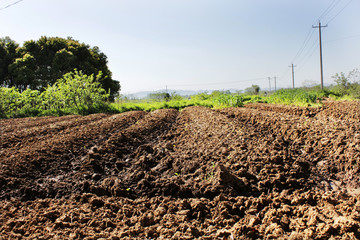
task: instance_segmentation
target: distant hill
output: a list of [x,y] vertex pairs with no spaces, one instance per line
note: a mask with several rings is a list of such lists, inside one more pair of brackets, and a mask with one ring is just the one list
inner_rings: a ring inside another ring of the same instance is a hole
[[[160,89],[162,90],[152,91],[143,91],[130,94],[125,94],[124,96],[129,98],[132,99],[140,99],[147,98],[149,95],[150,94],[154,93],[167,92],[170,94],[174,93],[184,97],[189,96],[190,96],[206,92],[206,93],[210,93],[216,90],[174,90],[170,89],[166,90],[167,89]],[[226,91],[228,90],[233,93],[239,91],[241,91],[237,89],[228,89],[224,90],[220,90],[222,91]]]

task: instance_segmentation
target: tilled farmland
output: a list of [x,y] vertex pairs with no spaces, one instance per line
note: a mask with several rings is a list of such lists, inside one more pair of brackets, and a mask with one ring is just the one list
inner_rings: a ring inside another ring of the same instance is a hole
[[115,115],[99,114],[84,116],[47,117],[0,120],[0,239],[274,239],[360,239],[360,102],[326,102],[322,108],[311,108],[261,104],[250,104],[242,108],[229,108],[217,110],[201,107],[188,107],[181,111],[170,109],[147,112],[135,111]]

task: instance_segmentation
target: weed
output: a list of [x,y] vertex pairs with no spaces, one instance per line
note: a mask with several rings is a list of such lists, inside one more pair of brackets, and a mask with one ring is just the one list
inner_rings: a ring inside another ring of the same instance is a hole
[[210,163],[212,164],[211,167],[213,170],[207,173],[206,176],[205,180],[207,181],[211,181],[210,182],[214,179],[215,179],[215,170],[216,166],[215,162]]
[[215,173],[213,170],[211,173],[210,171],[207,175],[206,180],[211,182],[214,178],[215,180]]

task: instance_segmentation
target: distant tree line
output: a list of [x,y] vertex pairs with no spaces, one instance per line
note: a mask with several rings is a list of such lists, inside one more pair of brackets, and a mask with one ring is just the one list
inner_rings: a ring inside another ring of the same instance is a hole
[[13,87],[17,88],[21,92],[27,89],[43,91],[50,85],[52,85],[64,75],[77,69],[87,75],[98,75],[101,71],[101,77],[97,80],[105,91],[110,93],[110,99],[114,99],[119,93],[120,89],[120,85],[118,81],[112,79],[112,74],[107,65],[107,58],[105,54],[100,51],[98,47],[92,47],[71,38],[45,37],[45,36],[36,41],[32,40],[27,41],[21,46],[13,40],[8,37],[0,38],[0,86],[9,88]]

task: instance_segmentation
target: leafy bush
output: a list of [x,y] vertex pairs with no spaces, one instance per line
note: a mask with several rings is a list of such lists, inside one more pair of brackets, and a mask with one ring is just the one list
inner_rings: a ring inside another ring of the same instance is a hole
[[101,71],[96,77],[96,81],[93,74],[89,76],[75,70],[74,72],[67,73],[52,86],[48,86],[45,91],[43,95],[44,101],[48,104],[45,108],[47,107],[51,109],[61,109],[65,107],[69,108],[74,109],[75,113],[82,114],[97,112],[101,110],[101,108],[106,107],[105,101],[111,95],[104,90],[104,89],[100,87],[100,83],[98,81],[101,77]]
[[13,88],[8,88],[0,87],[0,116],[1,118],[5,118],[9,116],[9,113],[16,112],[18,109],[18,102],[21,96],[21,94],[16,88],[12,87]]
[[51,86],[49,86],[41,93],[37,90],[32,90],[28,89],[20,93],[18,89],[0,87],[0,118],[52,115],[79,114],[87,114],[99,112],[115,112],[116,110],[109,105],[106,101],[110,94],[100,87],[100,83],[96,80],[101,76],[101,71],[95,79],[93,75],[89,76],[75,70],[74,72],[68,73]]

